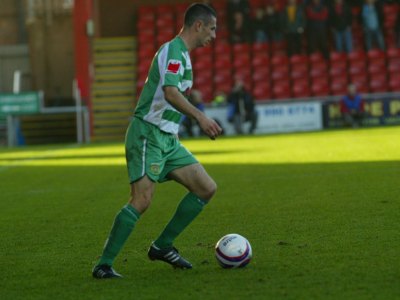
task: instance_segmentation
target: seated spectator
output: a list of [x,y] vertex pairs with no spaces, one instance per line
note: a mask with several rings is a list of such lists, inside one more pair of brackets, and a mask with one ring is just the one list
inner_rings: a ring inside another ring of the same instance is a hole
[[383,15],[382,8],[379,3],[375,0],[365,0],[361,13],[364,30],[364,35],[366,50],[370,50],[373,46],[373,42],[376,42],[377,46],[382,50],[385,50],[385,47],[383,35],[381,29],[383,22]]
[[229,27],[230,35],[230,39],[231,43],[243,43],[250,42],[251,38],[250,34],[250,29],[248,23],[247,23],[243,13],[238,11],[234,13],[233,18],[233,22],[230,28]]
[[249,37],[250,31],[249,27],[250,17],[250,5],[248,0],[227,0],[227,24],[229,32],[231,33],[230,40],[233,43],[238,43],[250,41],[252,37]]
[[237,79],[235,83],[234,87],[231,93],[227,96],[228,108],[228,121],[234,125],[235,130],[237,134],[243,134],[243,123],[250,122],[249,134],[252,134],[256,128],[257,124],[258,116],[255,108],[253,96],[245,89],[244,84],[241,79]]
[[328,41],[327,37],[328,17],[328,10],[326,6],[319,0],[314,0],[307,6],[306,10],[307,24],[308,39],[309,55],[319,50],[323,55],[325,59],[329,59]]
[[282,40],[282,19],[281,14],[280,12],[276,10],[275,6],[273,3],[269,3],[266,8],[266,13],[265,17],[266,21],[266,29],[268,41],[273,42]]
[[267,26],[264,11],[262,8],[257,8],[255,12],[255,16],[253,20],[252,19],[252,24],[253,38],[254,42],[258,43],[262,43],[267,41],[267,35],[266,30]]
[[228,0],[227,3],[227,9],[228,19],[232,19],[231,18],[235,12],[242,12],[245,16],[247,19],[250,15],[250,5],[248,0]]
[[297,4],[297,0],[289,0],[286,6],[283,11],[283,31],[286,35],[288,56],[295,54],[301,54],[302,50],[302,37],[304,32],[305,22],[304,11],[302,6]]
[[341,112],[343,117],[343,120],[346,126],[351,126],[354,128],[358,127],[362,125],[362,121],[365,115],[364,106],[364,101],[361,96],[357,91],[356,87],[353,83],[348,86],[348,94],[344,96],[341,100],[340,105]]
[[400,48],[400,9],[398,12],[396,21],[395,26],[395,35],[396,47],[399,48]]
[[336,48],[336,51],[341,52],[345,52],[350,53],[352,50],[352,35],[351,31],[352,19],[352,13],[350,7],[342,0],[335,0],[335,4],[331,7],[329,19],[331,26],[333,30]]

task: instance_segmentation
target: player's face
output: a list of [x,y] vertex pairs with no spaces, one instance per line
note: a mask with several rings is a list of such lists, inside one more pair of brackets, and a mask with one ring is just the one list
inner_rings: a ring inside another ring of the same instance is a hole
[[216,18],[214,17],[212,17],[211,21],[207,24],[202,23],[201,25],[201,29],[199,32],[199,37],[198,46],[200,47],[205,46],[211,43],[216,37]]

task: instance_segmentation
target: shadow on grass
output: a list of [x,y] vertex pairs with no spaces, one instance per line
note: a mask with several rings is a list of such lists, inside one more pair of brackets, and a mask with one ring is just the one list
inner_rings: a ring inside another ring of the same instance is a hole
[[[197,268],[187,275],[153,264],[146,259],[146,248],[167,222],[184,192],[177,184],[167,183],[158,186],[152,206],[142,218],[116,263],[118,270],[127,276],[123,281],[99,283],[90,279],[90,269],[103,244],[115,214],[127,200],[129,191],[125,166],[58,166],[12,167],[0,174],[0,201],[2,237],[0,263],[7,272],[7,277],[2,280],[2,289],[8,291],[11,299],[38,294],[44,299],[51,299],[55,295],[64,295],[66,299],[94,299],[100,294],[113,299],[131,299],[127,289],[135,289],[135,295],[146,295],[146,299],[155,299],[162,295],[169,295],[168,299],[181,299],[183,295],[191,295],[197,299],[245,298],[260,299],[287,299],[288,294],[294,299],[364,299],[378,291],[382,299],[393,299],[398,295],[397,280],[399,273],[395,260],[400,250],[398,240],[400,161],[370,162],[253,165],[223,164],[204,165],[220,188],[216,196],[195,223],[184,232],[178,242],[179,248],[190,258]],[[212,245],[223,235],[231,232],[241,232],[251,241],[255,257],[249,267],[239,272],[220,270],[214,261]],[[65,283],[75,288],[65,291]]]

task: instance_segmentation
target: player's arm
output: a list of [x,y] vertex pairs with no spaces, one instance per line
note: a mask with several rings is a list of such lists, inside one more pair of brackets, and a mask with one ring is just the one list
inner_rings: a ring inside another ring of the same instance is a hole
[[185,99],[185,98],[179,91],[177,87],[173,86],[164,86],[164,95],[166,100],[176,109],[187,116],[196,119],[199,124],[201,128],[211,139],[215,139],[222,131],[219,125],[213,120],[209,118],[202,112]]

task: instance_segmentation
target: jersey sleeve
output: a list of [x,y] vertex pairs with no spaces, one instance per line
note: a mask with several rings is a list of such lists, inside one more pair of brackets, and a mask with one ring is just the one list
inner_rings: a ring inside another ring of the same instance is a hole
[[176,86],[180,91],[181,87],[182,78],[184,71],[184,64],[182,52],[180,48],[172,44],[170,44],[166,58],[165,65],[164,63],[165,68],[161,71],[161,75],[163,78],[162,82],[162,86]]

